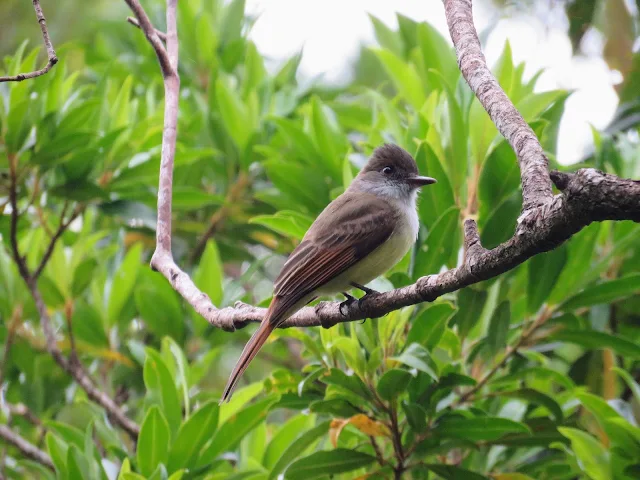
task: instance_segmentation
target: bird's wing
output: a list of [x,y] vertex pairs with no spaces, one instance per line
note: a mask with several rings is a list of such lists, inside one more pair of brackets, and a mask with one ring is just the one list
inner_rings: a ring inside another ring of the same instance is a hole
[[271,323],[280,323],[285,312],[309,294],[347,270],[386,241],[392,233],[395,223],[394,211],[388,203],[369,194],[364,202],[362,194],[358,200],[350,196],[340,197],[330,204],[315,221],[301,242],[289,257],[275,283],[273,299],[267,317]]

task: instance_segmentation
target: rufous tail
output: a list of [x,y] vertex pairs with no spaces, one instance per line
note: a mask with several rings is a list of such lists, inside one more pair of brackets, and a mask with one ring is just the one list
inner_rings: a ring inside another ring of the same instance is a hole
[[229,401],[234,391],[241,376],[247,368],[250,363],[264,344],[276,326],[270,322],[267,314],[267,316],[245,346],[240,357],[237,362],[230,376],[219,404]]

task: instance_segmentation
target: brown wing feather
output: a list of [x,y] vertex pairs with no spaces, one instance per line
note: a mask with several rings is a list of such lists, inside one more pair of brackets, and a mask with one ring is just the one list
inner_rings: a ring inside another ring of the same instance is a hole
[[387,202],[371,195],[361,194],[356,198],[352,196],[340,196],[324,210],[311,227],[302,241],[289,257],[275,283],[274,296],[267,317],[271,323],[279,323],[285,313],[305,297],[357,263],[361,259],[381,245],[393,233],[394,211]]

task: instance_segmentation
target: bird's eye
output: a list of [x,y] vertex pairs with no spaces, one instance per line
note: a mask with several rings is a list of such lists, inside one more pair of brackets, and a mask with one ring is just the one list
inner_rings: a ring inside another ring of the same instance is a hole
[[382,173],[388,175],[393,173],[394,169],[392,166],[387,166],[382,169]]

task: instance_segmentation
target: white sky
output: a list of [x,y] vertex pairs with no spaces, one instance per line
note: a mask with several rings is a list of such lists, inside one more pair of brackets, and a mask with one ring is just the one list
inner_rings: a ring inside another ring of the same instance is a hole
[[[276,59],[286,58],[303,49],[301,69],[304,76],[322,75],[326,81],[341,81],[349,71],[348,65],[354,60],[360,43],[375,44],[368,13],[378,17],[390,27],[397,28],[396,11],[419,21],[426,20],[449,39],[442,0],[247,0],[247,11],[260,15],[250,35],[263,55]],[[606,127],[614,114],[618,101],[613,86],[616,78],[601,58],[602,42],[597,32],[590,34],[586,40],[588,56],[572,57],[570,41],[564,32],[566,19],[552,11],[543,22],[530,15],[520,18],[499,19],[492,17],[493,13],[481,4],[475,8],[476,27],[480,31],[495,23],[484,49],[489,64],[493,65],[508,38],[511,44],[515,62],[526,61],[528,76],[545,67],[545,72],[538,82],[538,91],[560,88],[576,91],[567,102],[564,117],[560,128],[558,160],[564,164],[577,162],[592,145],[590,124],[599,129]]]

